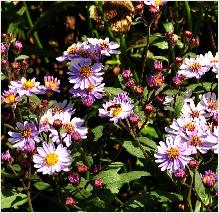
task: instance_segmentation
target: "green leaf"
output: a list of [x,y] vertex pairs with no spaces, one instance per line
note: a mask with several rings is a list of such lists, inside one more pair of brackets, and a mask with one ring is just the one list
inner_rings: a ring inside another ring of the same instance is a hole
[[107,96],[115,96],[119,93],[123,92],[125,91],[120,88],[109,87],[105,87],[104,89]]
[[21,171],[21,168],[19,164],[12,164],[12,168],[16,171],[18,172]]
[[37,95],[33,94],[30,96],[30,101],[35,102],[33,103],[40,104],[41,102],[41,101],[38,97]]
[[180,115],[182,107],[183,107],[184,103],[184,97],[182,96],[178,96],[176,97],[175,108],[175,114],[177,118],[179,115]]
[[18,55],[20,56],[16,57],[16,60],[24,60],[29,58],[29,56],[25,55]]
[[96,177],[100,178],[104,181],[105,185],[105,187],[111,191],[113,193],[118,193],[120,188],[126,183],[127,183],[133,180],[138,179],[143,176],[147,176],[151,175],[147,172],[143,171],[134,171],[126,173],[120,174],[118,174],[118,170],[119,172],[120,168],[115,168],[117,169],[113,169],[105,171],[100,172]]
[[128,152],[132,155],[138,158],[144,158],[144,157],[143,153],[139,147],[135,147],[132,142],[133,141],[124,141],[124,143],[122,145],[126,150]]
[[153,127],[149,126],[146,126],[141,130],[141,134],[142,133],[147,136],[149,136],[153,138],[158,138],[158,136],[156,131]]
[[13,179],[17,178],[17,176],[6,172],[2,170],[1,171],[1,175],[7,178]]
[[147,146],[152,148],[153,149],[157,149],[157,147],[156,143],[152,140],[146,137],[137,137],[136,140],[142,143]]
[[155,56],[156,61],[157,60],[166,61],[168,62],[168,58],[164,56]]
[[2,72],[1,75],[1,80],[5,80],[7,78]]
[[36,186],[34,187],[37,189],[41,191],[45,190],[50,191],[52,188],[50,184],[43,182],[38,182],[32,185]]
[[28,68],[26,72],[29,73],[33,73],[33,68]]
[[98,126],[93,129],[92,128],[92,132],[94,135],[94,141],[97,141],[100,137],[101,139],[102,134],[103,136],[102,130],[103,132],[103,127],[104,126],[100,125]]
[[154,46],[155,46],[159,48],[160,49],[168,49],[168,43],[165,41],[159,41],[161,42],[157,42],[151,45]]
[[17,12],[18,15],[22,16],[23,15],[25,11],[25,7],[24,6],[20,8]]
[[166,32],[170,32],[169,31],[173,32],[174,31],[174,27],[172,22],[167,22],[163,23],[164,28]]
[[[200,175],[198,171],[196,171],[195,174],[194,188],[196,189],[197,193],[204,203],[206,200],[206,199],[208,196],[205,191],[205,188],[202,182],[201,176]],[[207,203],[206,204],[207,206]]]
[[170,203],[175,202],[181,201],[183,200],[183,196],[179,194],[171,192],[165,192],[167,191],[163,192],[165,191],[155,190],[157,191],[152,191],[151,194],[152,195],[156,196],[158,200],[162,202],[162,203],[165,202],[172,202]]

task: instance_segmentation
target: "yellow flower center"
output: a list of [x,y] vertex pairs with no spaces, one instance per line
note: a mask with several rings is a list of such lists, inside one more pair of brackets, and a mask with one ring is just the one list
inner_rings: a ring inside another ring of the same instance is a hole
[[180,155],[179,149],[177,148],[172,147],[170,148],[169,148],[167,152],[168,158],[172,160],[177,159]]
[[15,96],[17,95],[13,94],[11,94],[5,97],[6,102],[5,100],[5,102],[10,104],[15,103]]
[[59,113],[63,112],[63,109],[59,107],[53,107],[52,110],[52,115],[56,115],[54,114]]
[[191,112],[191,116],[194,118],[199,117],[200,112],[197,110],[195,110]]
[[87,92],[92,92],[95,87],[95,85],[94,84],[90,84],[89,88],[86,89]]
[[202,67],[200,63],[199,62],[195,62],[190,65],[190,70],[193,72],[198,72],[201,67]]
[[109,49],[108,48],[109,46],[106,42],[102,41],[101,40],[100,45],[101,50]]
[[208,105],[208,108],[212,110],[217,110],[218,106],[218,102],[215,100],[211,101]]
[[22,132],[21,134],[23,138],[27,139],[28,138],[32,135],[32,130],[29,128],[25,128]]
[[163,0],[155,0],[154,3],[156,6],[161,6],[163,2]]
[[199,146],[203,143],[202,142],[198,136],[192,136],[189,140],[189,141],[191,145],[197,147],[195,146]]
[[196,126],[195,125],[193,122],[191,122],[187,123],[185,126],[184,124],[184,129],[187,129],[189,131],[194,131]]
[[68,46],[67,52],[70,54],[76,54],[78,50],[77,46],[75,45],[77,44],[72,44],[69,48]]
[[31,80],[27,80],[23,83],[22,88],[22,89],[27,90],[28,90],[32,89],[35,85]]
[[53,90],[57,88],[57,83],[53,81],[47,81],[46,83],[45,81],[45,86],[51,88],[51,90]]
[[115,118],[116,117],[122,112],[122,108],[120,107],[117,108],[112,110],[112,114]]
[[92,69],[90,67],[86,66],[85,67],[81,67],[80,70],[81,76],[84,78],[89,78],[87,77],[91,76],[92,72]]
[[[209,184],[210,186],[213,186],[215,182],[215,177],[213,175],[204,176],[203,181],[204,184]],[[210,184],[209,184],[210,183]]]
[[50,153],[52,154],[47,154],[44,160],[46,164],[50,166],[55,166],[53,165],[57,164],[58,160],[58,155],[54,153]]
[[65,123],[67,124],[63,124],[62,127],[63,128],[66,130],[67,134],[71,134],[74,130],[74,126],[70,123]]

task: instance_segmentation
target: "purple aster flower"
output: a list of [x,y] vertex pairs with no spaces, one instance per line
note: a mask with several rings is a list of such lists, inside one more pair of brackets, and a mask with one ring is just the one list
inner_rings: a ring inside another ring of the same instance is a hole
[[88,38],[88,42],[93,45],[99,45],[101,50],[101,54],[103,55],[110,56],[112,54],[120,54],[120,52],[121,51],[117,50],[120,46],[118,43],[114,42],[109,42],[109,38],[105,38],[104,40],[100,39],[92,38]]
[[[19,122],[16,123],[17,127],[19,131],[20,132],[8,132],[8,134],[12,137],[8,139],[9,142],[16,143],[11,147],[18,147],[21,149],[25,147],[27,142],[31,147],[34,143],[35,146],[35,142],[40,142],[40,138],[38,136],[38,132],[36,126],[31,122],[32,123],[28,123],[26,120],[23,124]],[[31,146],[30,144],[31,142],[32,144]]]
[[48,143],[43,143],[43,147],[38,147],[37,150],[38,154],[33,155],[33,157],[34,167],[37,168],[37,172],[42,172],[43,174],[47,174],[51,175],[55,173],[56,172],[64,171],[68,171],[70,170],[69,167],[70,167],[72,158],[71,159],[70,151],[65,147],[61,144],[58,145],[56,149],[55,146],[53,143],[46,144]]
[[187,130],[186,134],[182,134],[181,137],[182,137],[182,141],[187,143],[188,144],[188,148],[191,150],[192,154],[198,153],[197,152],[197,150],[201,152],[203,154],[204,154],[209,150],[213,148],[211,147],[215,144],[211,141],[208,141],[206,137],[207,137],[207,135],[205,131],[204,132],[201,128],[193,131],[188,132]]
[[101,58],[101,49],[99,45],[97,44],[95,45],[89,45],[89,48],[87,50],[88,57],[97,62],[99,62]]
[[47,109],[49,110],[47,111],[52,113],[52,117],[53,116],[56,114],[64,112],[71,112],[72,114],[76,111],[73,108],[74,104],[68,103],[67,104],[67,100],[65,100],[62,102],[58,102],[55,100],[53,100],[51,101],[52,105],[50,109]]
[[180,86],[181,86],[185,79],[185,76],[178,74],[177,74],[173,77],[172,82],[173,86],[177,88]]
[[163,68],[162,63],[162,62],[156,60],[156,61],[153,62],[153,69],[154,71],[159,73],[160,72],[161,72]]
[[40,117],[39,126],[39,132],[45,131],[46,132],[47,132],[52,129],[52,126],[49,121],[51,121],[51,120],[53,116],[52,117],[52,113],[51,111],[47,111],[44,115]]
[[70,72],[67,73],[71,76],[69,77],[70,83],[74,83],[74,89],[80,88],[81,89],[85,89],[89,88],[90,84],[92,84],[96,85],[97,83],[101,83],[103,79],[101,76],[102,74],[103,76],[103,72],[100,72],[102,68],[103,67],[101,63],[95,63],[95,64],[91,66],[91,59],[82,59],[77,62],[79,63],[73,63],[69,68]]
[[210,170],[207,171],[206,170],[204,175],[201,174],[203,184],[207,186],[207,187],[211,187],[214,186],[217,181],[217,174]]
[[117,123],[119,119],[124,119],[129,117],[133,110],[134,106],[130,101],[127,95],[127,93],[119,93],[114,99],[107,102],[103,104],[103,108],[99,109],[99,116],[102,117],[110,117],[110,121],[114,121],[114,123]]
[[35,78],[34,78],[30,80],[28,80],[23,77],[22,77],[20,81],[10,81],[11,85],[9,85],[9,88],[15,90],[13,89],[17,89],[17,93],[21,96],[25,95],[27,96],[31,96],[33,94],[41,94],[45,93],[41,91],[39,86],[40,84],[39,82],[35,82]]
[[6,162],[9,163],[13,161],[13,158],[10,153],[8,149],[7,151],[1,153],[1,160]]
[[200,96],[200,101],[201,99],[200,103],[203,107],[208,113],[205,114],[205,117],[207,117],[211,116],[216,112],[218,111],[218,101],[215,93],[207,92],[209,93],[204,94]]
[[169,135],[166,139],[166,143],[165,143],[161,141],[159,144],[157,152],[154,155],[156,159],[155,162],[160,164],[159,167],[161,167],[161,171],[169,170],[170,172],[174,172],[178,169],[184,169],[187,164],[191,158],[190,159],[191,152],[186,143],[182,143],[181,141],[181,137],[179,136],[174,137]]
[[147,78],[147,83],[149,87],[154,88],[158,88],[162,86],[164,82],[164,76],[162,74],[158,74],[156,75],[152,75]]
[[2,101],[6,103],[7,104],[12,105],[13,108],[16,108],[16,104],[17,105],[19,101],[20,103],[22,99],[17,93],[17,89],[9,89],[8,91],[4,91],[2,95]]
[[180,67],[180,71],[179,69],[178,74],[180,74],[184,76],[188,79],[188,78],[192,78],[194,77],[198,79],[201,78],[202,75],[210,69],[209,66],[208,67],[205,59],[204,56],[200,55],[200,57],[194,58],[185,58],[184,62]]
[[25,153],[30,153],[28,154],[33,153],[34,153],[34,152],[36,148],[35,143],[29,142],[31,141],[26,141],[24,144],[24,145],[20,150]]
[[57,80],[59,79],[52,77],[54,76],[45,76],[44,78],[45,86],[45,90],[52,91],[60,93],[59,87],[60,85],[60,80]]
[[81,177],[77,172],[70,172],[68,176],[68,180],[69,180],[71,184],[76,185],[78,185],[80,183]]

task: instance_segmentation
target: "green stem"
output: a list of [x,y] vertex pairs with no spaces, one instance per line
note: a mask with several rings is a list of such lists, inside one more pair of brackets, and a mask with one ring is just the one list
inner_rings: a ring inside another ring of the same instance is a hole
[[185,3],[185,10],[187,18],[188,24],[188,30],[192,31],[192,21],[190,7],[188,1],[183,2]]
[[[23,1],[23,4],[25,8],[25,13],[28,23],[31,28],[34,26],[29,12],[27,5],[25,1]],[[43,49],[43,47],[38,35],[37,31],[33,33],[33,35],[36,41],[37,45],[40,49]],[[47,57],[44,58],[44,59],[47,64],[49,63],[49,61]]]
[[195,177],[195,171],[193,171],[193,175],[190,180],[189,185],[188,192],[186,198],[187,203],[188,207],[187,205],[188,209],[188,211],[191,212],[193,211],[192,207],[191,198],[191,194],[193,186],[193,184]]
[[102,19],[103,20],[106,31],[110,39],[115,40],[115,38],[110,28],[106,18],[104,14],[102,6],[102,2],[100,1],[95,1],[95,4],[98,8],[98,10]]
[[31,193],[31,181],[29,180],[31,175],[31,167],[30,165],[28,172],[28,176],[27,191],[28,203],[28,207],[30,212],[34,212],[32,204]]

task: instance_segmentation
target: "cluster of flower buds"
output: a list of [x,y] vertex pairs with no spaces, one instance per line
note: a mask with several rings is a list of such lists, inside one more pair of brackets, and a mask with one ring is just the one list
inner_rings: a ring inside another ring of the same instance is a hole
[[1,153],[1,160],[4,162],[9,163],[9,164],[13,162],[14,160],[9,151],[9,150],[6,151]]
[[190,44],[191,47],[197,47],[198,45],[198,40],[197,39],[193,37],[193,33],[190,31],[187,30],[183,32],[183,38],[185,42]]
[[177,39],[174,35],[174,32],[172,31],[168,31],[166,34],[166,38],[169,45],[171,46],[175,46],[177,43]]
[[135,11],[135,15],[141,14],[140,15],[142,14],[144,10],[144,6],[145,6],[143,1],[135,1],[134,4]]

